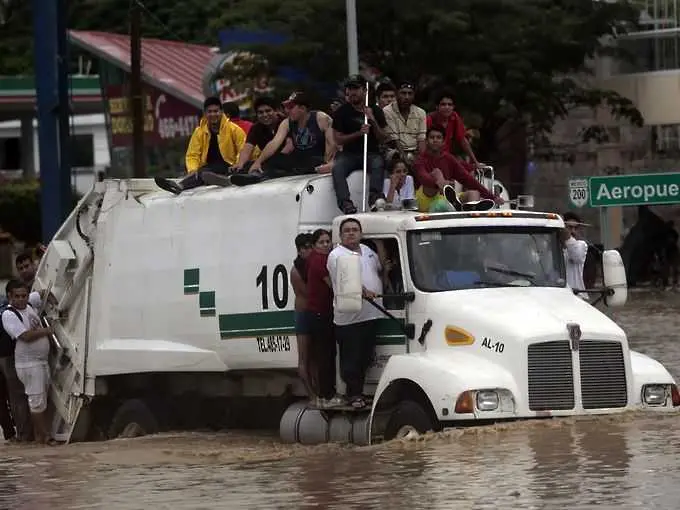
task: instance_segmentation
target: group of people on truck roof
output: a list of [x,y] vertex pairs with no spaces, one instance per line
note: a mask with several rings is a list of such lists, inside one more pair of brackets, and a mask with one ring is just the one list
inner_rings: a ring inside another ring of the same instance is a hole
[[[293,264],[291,279],[295,295],[295,329],[298,340],[299,372],[313,406],[324,408],[330,408],[348,405],[358,410],[371,405],[371,397],[363,393],[367,373],[373,361],[378,332],[378,320],[383,317],[379,309],[371,303],[382,304],[381,297],[393,265],[382,249],[373,250],[362,242],[362,227],[357,219],[351,217],[343,220],[339,227],[340,243],[332,249],[330,232],[320,229],[311,234],[300,234],[294,239],[298,255]],[[361,276],[365,299],[359,312],[353,313],[342,312],[334,308],[333,296],[337,289],[337,258],[349,254],[358,255],[361,259]],[[336,387],[336,357],[339,351],[340,376],[346,387],[345,395],[338,394]]]
[[[359,76],[350,76],[344,83],[344,100],[336,99],[331,106],[331,115],[312,109],[310,98],[303,92],[294,92],[282,105],[285,113],[279,113],[279,106],[273,98],[264,96],[253,102],[257,121],[253,124],[241,119],[236,104],[221,105],[219,98],[209,96],[204,103],[204,116],[190,139],[186,155],[186,176],[179,182],[163,178],[155,178],[159,187],[175,194],[204,184],[229,185],[245,185],[276,177],[316,173],[331,173],[338,207],[343,214],[354,214],[358,209],[351,199],[347,179],[350,174],[363,169],[364,142],[367,150],[366,169],[369,179],[368,207],[373,207],[380,198],[398,209],[409,201],[426,213],[443,200],[458,206],[463,202],[485,199],[500,204],[504,200],[473,177],[479,163],[469,143],[463,121],[456,111],[453,94],[447,90],[438,95],[436,111],[429,114],[415,104],[415,85],[407,80],[395,85],[382,83],[376,90],[377,102],[366,106],[367,82]],[[453,155],[459,145],[470,161],[466,163]],[[464,192],[456,194],[454,186],[457,181],[463,186]]]

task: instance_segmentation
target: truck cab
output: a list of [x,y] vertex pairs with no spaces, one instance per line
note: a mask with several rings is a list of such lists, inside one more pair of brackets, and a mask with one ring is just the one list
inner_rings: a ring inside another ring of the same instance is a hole
[[[629,349],[625,332],[601,311],[579,297],[566,285],[564,255],[560,235],[564,223],[558,214],[509,210],[463,213],[362,215],[363,241],[389,253],[390,259],[398,261],[388,278],[392,295],[385,297],[385,309],[403,336],[392,336],[389,345],[381,337],[369,382],[377,381],[370,424],[370,440],[390,439],[410,431],[437,430],[466,423],[544,417],[611,413],[640,408],[671,411],[680,404],[674,380],[660,364]],[[605,252],[605,304],[619,307],[626,301],[625,274],[618,253]],[[337,238],[341,217],[334,221],[333,235]],[[358,272],[345,269],[345,274],[358,278]]]

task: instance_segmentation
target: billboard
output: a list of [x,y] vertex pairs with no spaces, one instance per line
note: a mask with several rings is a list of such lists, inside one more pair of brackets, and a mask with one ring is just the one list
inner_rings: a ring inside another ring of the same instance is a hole
[[[153,87],[145,84],[144,89],[144,138],[146,146],[156,146],[167,140],[186,138],[190,136],[198,125],[201,117],[201,111],[195,107],[187,103]],[[130,103],[127,86],[111,85],[106,88],[107,107],[110,117],[110,124],[112,147],[128,146],[132,145],[132,123]]]

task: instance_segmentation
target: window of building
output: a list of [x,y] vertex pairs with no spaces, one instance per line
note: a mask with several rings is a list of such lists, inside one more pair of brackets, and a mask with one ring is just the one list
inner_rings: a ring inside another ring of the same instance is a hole
[[21,144],[20,138],[16,137],[17,138],[0,138],[0,170],[18,170],[22,168],[21,159]]
[[93,134],[87,134],[73,134],[70,136],[71,144],[71,165],[74,167],[94,167],[95,163],[94,154]]
[[672,124],[670,125],[664,125],[652,126],[652,149],[656,154],[671,155],[676,155],[680,154],[680,124]]

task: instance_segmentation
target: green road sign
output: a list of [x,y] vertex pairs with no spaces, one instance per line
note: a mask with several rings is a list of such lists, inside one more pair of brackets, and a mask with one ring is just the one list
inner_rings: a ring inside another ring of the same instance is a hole
[[656,173],[589,177],[589,206],[594,207],[628,206],[647,205],[680,204],[680,172],[673,173]]

